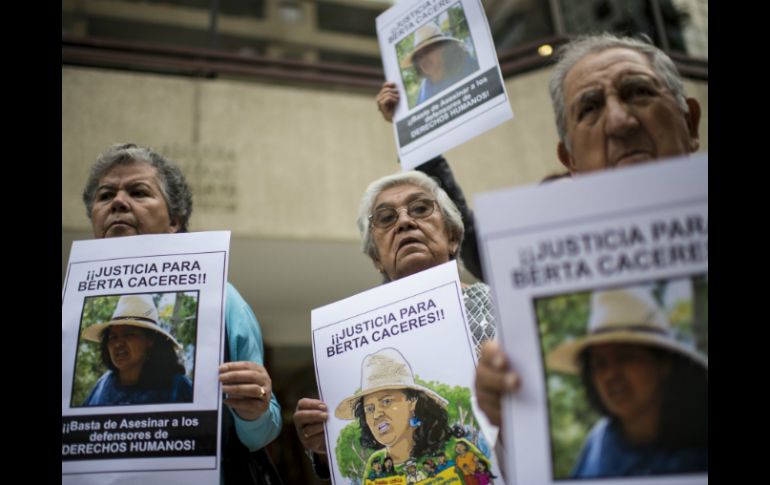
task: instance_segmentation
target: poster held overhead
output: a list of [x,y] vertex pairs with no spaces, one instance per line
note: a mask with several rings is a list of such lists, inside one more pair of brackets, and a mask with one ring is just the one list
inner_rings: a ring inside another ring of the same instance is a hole
[[386,79],[396,84],[400,97],[393,120],[397,148],[403,170],[408,170],[488,130],[513,117],[484,10],[479,0],[404,0],[377,17],[377,33]]

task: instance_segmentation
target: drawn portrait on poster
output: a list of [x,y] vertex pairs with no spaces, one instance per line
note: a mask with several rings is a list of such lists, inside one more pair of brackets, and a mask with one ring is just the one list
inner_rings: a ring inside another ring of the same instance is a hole
[[402,353],[396,348],[386,347],[366,356],[361,364],[361,386],[336,406],[335,417],[352,422],[342,429],[334,450],[343,475],[352,482],[366,485],[405,484],[493,483],[496,477],[491,474],[490,450],[473,415],[469,389],[420,378]]
[[545,367],[553,475],[555,479],[599,478],[696,473],[708,471],[708,274],[690,276],[536,298],[534,304]]
[[434,17],[394,45],[399,63],[401,76],[407,97],[407,103],[410,110],[442,92],[464,78],[479,70],[478,58],[463,7],[460,1]]
[[92,296],[84,298],[71,399],[71,406],[111,406],[193,402],[194,366],[198,291]]

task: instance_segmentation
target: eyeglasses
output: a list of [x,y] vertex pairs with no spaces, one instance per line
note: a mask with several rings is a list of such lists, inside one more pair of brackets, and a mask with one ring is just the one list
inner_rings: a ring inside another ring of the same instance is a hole
[[399,218],[399,214],[402,210],[406,210],[408,216],[414,219],[423,219],[428,217],[434,212],[436,200],[424,198],[415,200],[411,202],[405,207],[396,208],[388,207],[378,209],[374,213],[369,215],[368,219],[373,226],[382,229],[387,229],[394,225]]

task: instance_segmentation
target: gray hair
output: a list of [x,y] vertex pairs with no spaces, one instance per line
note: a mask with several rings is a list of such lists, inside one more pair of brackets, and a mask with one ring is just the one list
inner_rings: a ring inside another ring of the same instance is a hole
[[87,215],[91,220],[93,204],[100,179],[117,165],[136,163],[146,163],[157,169],[159,186],[168,209],[170,220],[178,219],[180,226],[179,232],[187,232],[189,220],[192,212],[192,193],[180,168],[173,162],[148,148],[131,143],[115,144],[99,155],[91,168],[89,177],[83,192],[82,196],[86,209]]
[[679,72],[670,57],[651,43],[650,38],[644,35],[642,40],[629,37],[620,37],[607,33],[602,34],[582,36],[575,39],[559,48],[557,55],[558,61],[554,68],[550,82],[549,87],[558,133],[560,140],[569,150],[570,144],[566,134],[566,103],[564,91],[564,79],[575,64],[588,54],[596,53],[613,48],[623,48],[633,50],[642,54],[649,60],[652,68],[666,87],[674,96],[679,107],[684,113],[688,113],[689,109],[686,100],[686,96]]
[[376,180],[368,186],[363,194],[358,213],[357,224],[361,238],[363,252],[374,260],[378,257],[377,250],[374,243],[369,218],[377,198],[381,192],[392,187],[411,184],[422,188],[434,195],[440,209],[449,237],[457,241],[458,249],[456,253],[450,256],[451,259],[459,259],[459,252],[464,236],[464,226],[460,212],[452,200],[434,179],[421,172],[412,170],[389,175]]

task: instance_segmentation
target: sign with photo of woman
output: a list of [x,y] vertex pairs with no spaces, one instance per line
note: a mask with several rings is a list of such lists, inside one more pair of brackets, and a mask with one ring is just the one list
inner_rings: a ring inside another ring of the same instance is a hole
[[498,335],[523,384],[520,389],[504,398],[502,407],[508,479],[523,483],[601,485],[702,485],[708,482],[708,153],[688,157],[609,170],[542,185],[504,190],[477,196],[475,210],[485,265],[498,314]]
[[486,17],[479,0],[404,0],[377,17],[377,31],[386,79],[395,83],[401,95],[393,121],[399,155],[404,169],[409,169],[513,117],[508,100]]
[[224,307],[230,232],[203,232],[163,235],[159,234],[77,241],[72,245],[62,297],[62,484],[107,483],[114,479],[126,483],[217,483],[220,478],[220,428],[222,403],[218,371],[223,351]]

